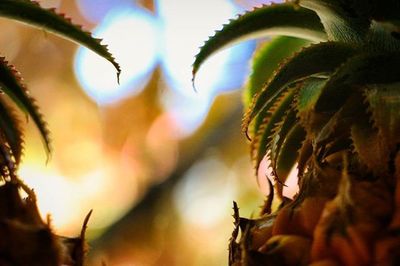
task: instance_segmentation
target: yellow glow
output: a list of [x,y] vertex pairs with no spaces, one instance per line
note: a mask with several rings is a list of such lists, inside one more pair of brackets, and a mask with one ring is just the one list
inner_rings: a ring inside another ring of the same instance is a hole
[[136,185],[133,179],[118,175],[118,181],[109,173],[116,173],[114,166],[104,162],[98,168],[79,177],[70,177],[61,175],[58,170],[50,166],[40,165],[36,163],[32,164],[26,163],[22,165],[19,171],[21,177],[36,193],[41,214],[45,218],[47,214],[51,214],[52,219],[52,223],[59,233],[70,235],[77,234],[81,228],[82,222],[86,214],[92,209],[94,209],[93,215],[89,225],[89,229],[100,228],[107,226],[117,219],[130,205],[136,199]]
[[205,228],[211,228],[230,215],[231,210],[232,198],[234,198],[236,185],[231,181],[235,179],[231,176],[235,173],[232,173],[217,156],[210,156],[210,157],[197,163],[189,169],[185,175],[183,180],[177,187],[174,197],[174,201],[178,209],[184,220],[190,224],[199,226]]
[[123,70],[120,77],[120,84],[117,84],[115,72],[112,65],[108,62],[88,49],[81,47],[76,54],[75,65],[75,72],[86,93],[99,104],[109,104],[117,102],[125,97],[134,95],[138,93],[143,89],[149,78],[150,74],[154,67],[158,56],[158,30],[155,18],[145,10],[132,6],[123,6],[111,11],[101,23],[95,31],[95,35],[102,37],[105,41]]

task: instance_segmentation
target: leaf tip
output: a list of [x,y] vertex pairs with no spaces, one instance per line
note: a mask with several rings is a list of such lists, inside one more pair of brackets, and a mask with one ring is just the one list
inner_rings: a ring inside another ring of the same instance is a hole
[[193,90],[197,93],[198,92],[195,84],[195,80],[197,71],[198,68],[194,66],[193,65],[192,73],[192,77],[191,81]]

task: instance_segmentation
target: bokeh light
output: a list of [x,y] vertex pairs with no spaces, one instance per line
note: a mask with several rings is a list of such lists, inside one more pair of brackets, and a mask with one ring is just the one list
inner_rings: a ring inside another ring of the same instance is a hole
[[[33,96],[37,100],[52,133],[54,152],[47,166],[38,132],[31,121],[28,126],[25,154],[19,173],[24,182],[35,190],[42,215],[51,214],[53,228],[60,235],[75,236],[80,230],[83,219],[90,209],[94,209],[87,232],[91,247],[88,265],[131,265],[227,265],[226,246],[232,230],[232,200],[238,201],[243,216],[254,215],[254,202],[261,203],[267,191],[258,191],[251,166],[244,137],[240,135],[240,89],[248,73],[249,59],[255,48],[255,41],[229,47],[208,59],[198,73],[195,93],[191,83],[191,66],[200,45],[216,30],[247,6],[237,4],[244,1],[119,0],[42,0],[46,7],[55,7],[87,28],[93,27],[94,36],[102,38],[122,67],[121,84],[117,84],[115,70],[111,64],[92,52],[46,33],[19,24],[2,22],[3,30],[0,50],[20,69]],[[267,188],[267,184],[261,184],[262,189]],[[96,263],[89,261],[96,257]]]
[[106,16],[109,11],[115,7],[119,6],[126,5],[133,2],[130,0],[100,0],[102,1],[94,0],[78,0],[80,1],[76,1],[78,7],[82,15],[89,21],[95,23],[99,23]]
[[75,62],[75,71],[79,81],[86,93],[100,105],[115,103],[123,98],[137,94],[144,88],[148,81],[151,73],[157,63],[159,47],[159,27],[156,18],[144,9],[133,5],[124,5],[116,7],[107,13],[107,15],[94,31],[94,36],[101,36],[108,45],[109,49],[114,55],[117,61],[121,65],[122,71],[119,85],[117,85],[115,71],[111,64],[89,50],[82,47],[77,51]]
[[194,60],[194,56],[198,51],[199,47],[215,29],[216,25],[221,25],[240,11],[231,1],[215,1],[211,9],[209,2],[200,1],[157,0],[157,10],[163,25],[163,46],[162,66],[167,84],[175,91],[164,100],[164,108],[174,116],[177,123],[186,134],[190,134],[202,124],[214,98],[219,93],[240,88],[248,71],[247,63],[254,48],[254,42],[243,43],[232,48],[224,50],[214,55],[204,63],[197,75],[196,84],[197,92],[192,88],[191,77],[191,66]]
[[229,169],[217,156],[213,155],[205,159],[201,160],[191,167],[185,175],[182,181],[177,187],[175,193],[174,201],[180,214],[187,224],[188,223],[205,228],[213,226],[222,220],[224,220],[226,216],[230,214],[232,201],[235,194],[236,185],[233,178],[234,172],[229,173]]

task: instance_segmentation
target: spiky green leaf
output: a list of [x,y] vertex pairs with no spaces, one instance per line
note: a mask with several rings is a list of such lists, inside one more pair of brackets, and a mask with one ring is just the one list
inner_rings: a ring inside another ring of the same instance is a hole
[[254,118],[258,114],[264,109],[270,107],[272,102],[274,102],[282,93],[285,89],[287,85],[294,82],[311,76],[326,75],[334,70],[355,53],[355,48],[346,44],[330,42],[325,42],[306,47],[302,51],[295,55],[284,64],[280,68],[276,74],[260,92],[254,98],[253,102],[244,117],[242,127],[243,131],[247,132],[249,124]]
[[390,52],[395,52],[400,50],[400,24],[396,26],[392,23],[384,22],[372,21],[370,29],[367,36],[366,42],[366,46],[369,50],[379,52],[385,51]]
[[350,126],[358,120],[359,120],[359,117],[365,116],[365,106],[363,103],[363,98],[358,95],[354,95],[353,97],[349,98],[343,106],[332,115],[326,123],[320,123],[322,127],[318,131],[314,138],[314,145],[316,150],[322,148],[325,150],[331,148],[329,145],[332,142],[336,144],[341,139],[349,139],[350,131]]
[[398,66],[398,62],[400,62],[400,54],[396,53],[364,53],[351,58],[337,69],[326,84],[315,106],[316,111],[321,112],[331,112],[337,110],[344,104],[348,97],[354,93],[357,93],[360,87],[370,84],[396,82],[400,81],[400,69]]
[[323,24],[329,40],[350,43],[362,44],[369,29],[370,21],[368,18],[361,16],[349,5],[340,0],[300,0],[299,3],[302,7],[308,8],[316,12],[320,18],[322,23]]
[[300,180],[303,176],[309,161],[312,155],[313,149],[311,140],[306,137],[304,141],[303,141],[300,149],[299,150],[299,156],[297,161],[298,165],[297,164],[298,172],[298,176]]
[[7,145],[6,140],[5,141],[1,135],[0,138],[0,177],[2,182],[5,176],[9,176],[14,174],[15,168],[15,162],[12,155],[12,152],[9,146]]
[[39,130],[43,140],[46,150],[47,154],[49,155],[51,150],[50,145],[50,141],[49,132],[40,112],[33,98],[29,96],[29,94],[25,87],[22,83],[19,74],[12,65],[8,65],[4,58],[0,58],[0,86],[3,91],[15,102],[20,109],[31,117]]
[[22,130],[20,127],[20,122],[18,119],[16,114],[8,104],[6,104],[4,100],[0,98],[0,132],[4,137],[5,143],[8,143],[12,152],[12,156],[13,156],[16,164],[19,164],[22,152],[23,136]]
[[386,84],[372,85],[366,92],[366,98],[374,125],[374,127],[378,129],[378,134],[388,145],[392,151],[400,142],[400,83],[393,83],[391,84]]
[[271,165],[272,169],[276,169],[277,162],[282,146],[282,145],[290,131],[294,125],[294,124],[298,122],[296,118],[296,112],[294,108],[288,110],[287,114],[283,117],[281,122],[277,123],[270,138],[271,138],[270,145],[270,150],[269,157],[271,161]]
[[273,39],[267,42],[261,47],[257,51],[253,57],[251,69],[252,69],[244,94],[245,102],[246,106],[250,104],[251,100],[254,96],[273,75],[275,71],[279,68],[280,63],[284,61],[284,59],[291,57],[294,53],[299,51],[303,47],[311,43],[310,41],[293,37],[281,36]]
[[313,11],[302,8],[292,3],[274,4],[255,9],[242,15],[223,26],[222,30],[216,32],[216,34],[208,40],[200,50],[196,57],[193,67],[193,80],[202,63],[211,55],[218,50],[228,45],[241,40],[260,37],[273,34],[277,34],[298,37],[315,41],[321,41],[327,39],[323,27],[318,17]]
[[267,154],[267,150],[271,147],[273,139],[271,138],[274,129],[277,123],[281,122],[293,101],[295,93],[295,90],[291,90],[284,94],[270,111],[270,116],[265,118],[263,123],[256,134],[251,144],[251,148],[254,164],[255,169],[257,169],[263,157]]
[[116,69],[118,78],[121,71],[119,64],[115,60],[111,53],[108,50],[106,46],[101,44],[101,40],[92,37],[90,33],[83,31],[80,26],[74,25],[69,18],[62,14],[57,14],[54,9],[44,9],[36,2],[28,0],[0,0],[0,16],[5,17],[44,29],[71,40],[80,44],[90,49],[110,62]]
[[303,83],[300,90],[296,97],[296,101],[297,115],[299,118],[300,122],[306,130],[309,137],[314,137],[319,131],[323,125],[327,118],[326,115],[317,113],[314,111],[314,107],[323,87],[327,81],[327,79],[315,78],[307,78]]
[[380,137],[378,133],[368,122],[362,120],[355,124],[351,128],[351,139],[353,144],[354,152],[356,152],[361,163],[367,167],[367,169],[376,175],[383,175],[387,174],[390,157],[390,151],[384,140]]
[[282,88],[279,93],[280,94],[275,97],[270,101],[268,103],[257,115],[254,120],[254,122],[251,128],[251,129],[245,131],[246,134],[250,140],[253,139],[249,137],[249,132],[251,132],[253,137],[255,136],[263,130],[263,126],[265,127],[266,122],[270,117],[280,103],[281,99],[291,91],[292,91],[297,87],[300,85],[298,83],[294,83]]
[[299,151],[302,146],[304,140],[306,136],[306,132],[300,124],[296,123],[290,130],[282,144],[281,148],[278,155],[275,168],[272,170],[277,177],[281,183],[285,183],[286,180],[298,159],[299,155]]

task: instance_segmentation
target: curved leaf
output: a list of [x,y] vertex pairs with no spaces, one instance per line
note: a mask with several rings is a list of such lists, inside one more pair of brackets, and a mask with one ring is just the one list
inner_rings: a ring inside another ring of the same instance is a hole
[[353,96],[349,98],[343,106],[332,115],[329,118],[325,123],[321,123],[321,127],[314,138],[314,152],[321,162],[325,159],[325,158],[334,153],[343,150],[351,150],[351,141],[349,143],[351,126],[364,116],[369,117],[365,112],[366,108],[362,97],[355,93]]
[[291,90],[284,94],[277,103],[270,111],[270,117],[266,117],[262,125],[259,129],[251,143],[251,154],[254,161],[254,165],[255,169],[258,169],[259,164],[266,154],[268,149],[270,149],[273,140],[271,137],[274,129],[277,123],[281,122],[293,101],[295,92],[295,90]]
[[101,45],[101,39],[96,39],[92,37],[90,33],[83,31],[80,26],[72,24],[71,20],[62,14],[57,14],[54,9],[44,9],[36,2],[28,0],[0,0],[0,16],[5,17],[47,30],[68,39],[76,42],[90,49],[110,62],[116,68],[118,80],[121,71],[120,67],[105,45]]
[[299,51],[303,47],[311,43],[310,41],[298,38],[285,36],[279,36],[265,43],[255,54],[252,59],[252,67],[251,65],[252,72],[249,77],[244,95],[245,101],[245,106],[249,105],[253,97],[271,77],[284,59],[289,58],[294,53]]
[[299,151],[302,146],[303,142],[305,139],[306,133],[302,126],[296,123],[290,130],[287,136],[283,142],[277,158],[275,169],[273,169],[274,174],[279,180],[281,184],[284,184],[286,180],[294,166],[299,156]]
[[29,96],[27,91],[22,83],[18,73],[13,66],[8,65],[4,58],[0,58],[0,86],[3,91],[16,103],[19,108],[31,117],[39,130],[43,140],[46,150],[47,154],[49,155],[51,150],[50,145],[50,141],[49,132],[46,124],[43,119],[38,107],[36,105],[34,99]]
[[296,101],[297,115],[299,118],[300,122],[306,130],[309,137],[314,138],[324,124],[327,119],[326,115],[317,113],[314,110],[315,104],[323,88],[327,81],[327,79],[315,78],[307,78],[303,83],[300,90],[296,97]]
[[351,58],[345,63],[337,69],[335,73],[331,76],[323,89],[319,98],[315,106],[316,112],[331,112],[336,110],[342,106],[348,97],[362,86],[370,84],[396,82],[400,81],[400,70],[399,66],[400,58],[400,54],[396,53],[381,53],[375,54],[367,53],[355,56]]
[[340,65],[355,53],[355,48],[346,44],[330,42],[324,42],[307,47],[295,55],[284,64],[280,68],[275,75],[262,90],[254,97],[253,102],[244,117],[242,126],[242,130],[247,133],[248,127],[253,118],[265,108],[266,108],[284,91],[287,84],[297,81],[304,78],[308,78],[313,75],[325,74],[327,72],[332,72]]
[[330,116],[329,120],[322,124],[315,137],[314,141],[315,149],[322,147],[333,141],[334,142],[337,140],[342,138],[347,139],[349,138],[350,130],[351,125],[355,122],[361,117],[366,115],[365,112],[365,106],[363,103],[363,98],[358,95],[354,95],[354,96],[347,99],[346,103],[331,116]]
[[400,50],[400,25],[396,26],[391,23],[386,22],[382,22],[372,21],[370,29],[366,38],[366,48],[373,51],[380,51],[395,52]]
[[360,16],[349,4],[340,0],[300,0],[299,4],[304,7],[312,10],[316,12],[320,18],[322,23],[323,24],[329,40],[350,43],[362,44],[369,29],[370,24],[370,20],[364,16]]
[[13,156],[17,165],[19,164],[22,152],[23,147],[23,135],[22,130],[19,126],[20,122],[17,117],[13,110],[0,98],[0,132],[4,135],[5,141],[10,147]]
[[377,130],[372,129],[371,125],[366,121],[362,120],[355,124],[351,128],[351,139],[353,144],[354,152],[356,152],[360,161],[366,166],[368,170],[372,172],[378,176],[387,174],[390,158],[390,151],[387,146],[382,139],[378,134]]
[[322,41],[326,39],[323,27],[318,17],[313,11],[302,8],[292,3],[274,4],[255,9],[242,15],[223,26],[222,30],[216,32],[214,36],[207,41],[196,56],[193,66],[193,81],[201,64],[212,54],[223,47],[238,41],[274,34],[298,37],[315,41]]
[[283,118],[281,122],[277,123],[273,131],[273,135],[271,137],[270,154],[269,156],[271,161],[271,165],[272,169],[276,169],[277,164],[278,156],[280,153],[282,146],[282,145],[290,131],[296,122],[296,113],[295,109],[290,109],[287,113]]
[[300,181],[304,175],[306,168],[310,159],[312,155],[313,150],[312,143],[310,139],[306,137],[302,144],[301,148],[299,150],[298,165],[297,164],[298,172],[298,177]]
[[251,140],[250,136],[250,132],[252,132],[255,137],[258,133],[262,131],[262,126],[265,125],[271,115],[275,110],[280,103],[280,102],[285,96],[290,91],[296,90],[294,89],[300,85],[298,83],[294,83],[284,87],[281,89],[274,99],[271,99],[257,115],[254,120],[253,126],[246,131],[245,132],[245,133],[249,140]]
[[374,125],[378,130],[378,134],[388,145],[392,151],[400,142],[400,83],[393,83],[391,84],[380,84],[371,86],[366,92],[366,101],[369,105],[369,111]]
[[15,170],[14,160],[13,159],[12,152],[9,147],[3,139],[1,135],[0,138],[0,173],[1,181],[4,181],[4,177],[13,175]]

